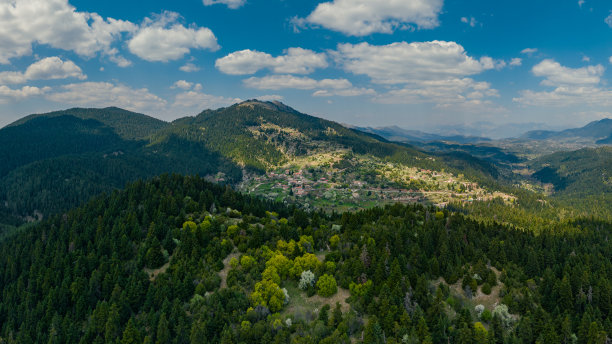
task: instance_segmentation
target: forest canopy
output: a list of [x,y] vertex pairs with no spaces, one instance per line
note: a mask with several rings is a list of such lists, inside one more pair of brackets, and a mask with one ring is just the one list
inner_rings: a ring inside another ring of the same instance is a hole
[[569,222],[574,231],[562,234],[552,230],[536,233],[518,230],[494,222],[484,223],[463,215],[416,205],[396,205],[342,214],[306,213],[298,209],[246,196],[196,177],[165,175],[98,197],[82,207],[51,218],[0,243],[0,335],[2,341],[24,343],[314,343],[448,343],[605,343],[612,332],[612,248],[609,223],[585,219]]

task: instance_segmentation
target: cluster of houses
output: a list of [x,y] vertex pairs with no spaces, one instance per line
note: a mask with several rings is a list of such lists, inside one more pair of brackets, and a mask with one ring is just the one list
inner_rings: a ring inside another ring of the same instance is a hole
[[[345,203],[359,204],[370,201],[410,203],[428,203],[432,202],[439,207],[446,207],[450,201],[471,202],[477,200],[487,200],[501,196],[492,194],[481,188],[475,183],[458,180],[447,174],[425,169],[415,169],[412,174],[408,173],[408,179],[415,179],[438,185],[432,190],[422,190],[376,185],[359,179],[358,174],[348,172],[341,170],[319,170],[313,173],[304,169],[282,169],[274,171],[270,171],[261,176],[255,176],[251,179],[249,188],[252,192],[271,199],[281,199],[287,201],[287,197],[308,198],[306,201],[315,205],[321,200],[335,200],[336,204]],[[437,183],[443,183],[453,188],[447,188]],[[435,181],[438,177],[445,180]],[[457,190],[456,186],[460,186],[461,191]],[[506,195],[509,200],[512,196]]]

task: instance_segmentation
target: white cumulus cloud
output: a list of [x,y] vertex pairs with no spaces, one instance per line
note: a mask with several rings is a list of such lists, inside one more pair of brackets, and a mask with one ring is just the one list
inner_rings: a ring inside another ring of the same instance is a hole
[[325,68],[328,66],[326,54],[322,53],[315,53],[314,51],[297,47],[287,49],[284,55],[274,57],[269,54],[249,49],[235,52],[217,60],[215,66],[221,71],[226,74],[239,75],[252,74],[262,69],[268,68],[276,73],[307,74],[311,73],[318,68]]
[[310,90],[318,87],[335,88],[347,88],[353,85],[346,79],[329,79],[317,80],[307,77],[301,77],[290,75],[270,75],[272,76],[258,77],[252,77],[244,80],[245,85],[252,88],[273,90],[288,89],[295,89]]
[[254,97],[254,99],[256,99],[262,101],[281,101],[285,98],[283,96],[274,94],[269,94],[271,95],[263,95]]
[[[105,82],[90,82],[74,83],[62,86],[55,90],[46,89],[32,90],[23,90],[33,95],[44,94],[47,99],[62,104],[67,107],[77,106],[90,107],[102,107],[115,106],[138,112],[161,115],[171,119],[181,115],[198,113],[204,109],[225,106],[242,101],[238,98],[211,95],[202,92],[202,84],[194,83],[183,80],[179,80],[170,87],[179,91],[170,102],[152,93],[146,88],[134,88],[127,85]],[[3,86],[0,86],[0,102],[3,94]]]
[[169,112],[174,114],[185,113],[198,113],[206,109],[223,107],[243,101],[239,98],[235,98],[213,95],[202,92],[202,85],[198,83],[194,83],[183,80],[176,81],[171,88],[183,90],[181,92],[175,95],[174,102],[170,107]]
[[252,88],[268,90],[294,89],[307,90],[315,90],[313,96],[330,96],[334,95],[343,96],[374,95],[375,91],[371,89],[361,88],[354,87],[350,81],[346,79],[326,79],[318,80],[307,77],[301,77],[290,75],[272,75],[263,77],[252,77],[244,80],[244,84],[248,87]]
[[[124,57],[120,55],[114,54],[109,55],[109,60],[114,63],[123,68],[128,67],[132,65],[132,62],[128,60]],[[112,52],[117,52],[117,50],[113,48]]]
[[547,59],[532,67],[532,73],[537,76],[546,78],[541,84],[549,86],[568,85],[587,85],[598,84],[604,72],[604,67],[601,65],[590,66],[579,68],[571,68],[563,66],[559,63],[551,59]]
[[211,30],[207,28],[194,26],[186,27],[178,22],[179,17],[178,13],[167,11],[153,18],[146,18],[141,27],[129,41],[128,46],[129,50],[134,54],[147,61],[153,61],[166,62],[179,59],[186,55],[193,49],[206,49],[211,51],[215,51],[219,49],[217,39]]
[[316,8],[307,18],[295,18],[296,24],[301,25],[309,24],[321,26],[331,30],[338,31],[348,35],[357,36],[363,36],[375,33],[392,33],[397,29],[408,29],[412,24],[420,28],[429,29],[439,26],[438,16],[442,9],[443,0],[387,0],[383,1],[361,0],[334,0],[319,4]]
[[194,86],[194,83],[185,81],[186,80],[179,80],[175,82],[171,88],[177,88],[185,90],[190,89]]
[[245,4],[247,0],[203,0],[203,5],[208,6],[216,4],[223,4],[227,5],[227,7],[231,9],[235,9],[239,8]]
[[605,71],[603,65],[596,65],[577,68],[572,68],[564,66],[554,60],[548,59],[541,62],[532,68],[532,72],[535,76],[544,77],[544,80],[540,83],[544,86],[554,87],[552,90],[537,91],[533,90],[524,90],[519,92],[520,96],[513,99],[514,101],[524,105],[545,106],[567,106],[578,105],[591,107],[594,106],[608,106],[612,105],[612,90],[605,88],[602,84],[601,78]]
[[27,68],[25,72],[0,72],[0,83],[7,84],[15,84],[24,83],[30,80],[43,80],[73,78],[86,79],[86,77],[82,72],[81,68],[71,61],[64,61],[57,57],[47,57],[32,64]]
[[366,95],[368,96],[372,96],[376,95],[376,91],[370,88],[366,88],[350,87],[351,88],[335,89],[324,89],[315,91],[312,95],[316,97],[325,97],[338,96],[347,97],[362,96]]
[[83,57],[92,57],[101,52],[112,57],[114,52],[111,47],[113,43],[121,38],[123,33],[136,31],[137,26],[131,22],[109,18],[105,19],[96,13],[79,12],[65,0],[13,0],[0,2],[0,63],[8,64],[10,59],[32,54],[32,43],[48,45],[54,48],[72,51]]
[[391,84],[410,83],[416,80],[428,80],[443,79],[478,74],[488,69],[496,68],[501,62],[487,57],[476,59],[467,55],[463,47],[455,42],[433,41],[429,42],[416,42],[412,43],[400,42],[379,46],[362,43],[356,45],[350,44],[340,44],[335,55],[336,59],[345,70],[354,74],[369,76],[373,82],[381,84]]
[[336,61],[345,71],[358,75],[366,75],[376,84],[386,85],[388,89],[385,93],[377,94],[374,98],[376,102],[401,104],[434,103],[439,105],[463,103],[485,104],[486,98],[498,96],[498,91],[491,88],[490,83],[476,81],[468,76],[477,75],[487,70],[505,67],[506,63],[487,57],[475,58],[468,55],[463,47],[455,42],[432,41],[430,42],[399,42],[387,45],[378,46],[367,43],[355,44],[340,44],[334,55]]
[[375,101],[382,103],[403,104],[435,103],[442,106],[451,104],[470,103],[476,105],[488,103],[484,98],[495,97],[499,97],[498,90],[492,89],[489,82],[479,82],[469,78],[450,78],[452,79],[422,81],[418,83],[408,84],[401,88],[392,90],[375,98]]
[[612,106],[612,90],[604,89],[599,87],[587,86],[560,86],[551,91],[542,91],[524,90],[520,92],[520,96],[513,99],[516,102],[526,105],[541,106],[562,107],[575,105],[588,106]]
[[609,16],[605,18],[605,23],[612,28],[612,11]]
[[34,96],[38,96],[43,94],[49,91],[51,89],[48,87],[44,87],[42,88],[30,86],[24,86],[20,89],[12,89],[4,85],[0,85],[0,104],[9,103],[7,102],[17,100],[22,100]]
[[147,88],[135,89],[122,84],[116,84],[105,82],[84,82],[82,83],[73,83],[62,86],[60,90],[47,94],[47,99],[70,106],[99,107],[118,106],[132,111],[157,113],[166,106],[167,102],[159,97],[153,94]]
[[235,98],[213,95],[202,92],[200,88],[196,88],[177,94],[171,107],[171,113],[198,113],[206,109],[214,109],[231,105],[243,101],[239,98]]

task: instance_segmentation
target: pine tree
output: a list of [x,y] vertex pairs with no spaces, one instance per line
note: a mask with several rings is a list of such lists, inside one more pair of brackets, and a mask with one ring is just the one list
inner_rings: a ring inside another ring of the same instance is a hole
[[156,334],[156,339],[155,343],[158,344],[163,344],[170,343],[171,336],[170,338],[169,324],[167,319],[165,313],[162,313],[158,322],[158,324]]
[[497,315],[496,314],[493,318],[492,323],[492,328],[493,340],[494,344],[503,344],[504,342],[504,336],[502,323],[501,318]]
[[121,344],[139,344],[142,342],[141,335],[137,328],[136,327],[132,318],[130,318],[125,329],[121,340]]
[[363,343],[374,344],[384,344],[383,331],[380,325],[376,316],[372,316],[369,320],[364,330]]
[[330,320],[330,326],[334,328],[337,328],[340,323],[342,322],[343,318],[343,316],[340,303],[336,301],[336,305],[332,313],[332,316]]
[[596,322],[592,322],[589,327],[589,330],[586,343],[589,344],[606,344],[606,340],[607,336],[605,332],[602,328],[600,324]]
[[119,336],[120,332],[120,319],[119,310],[117,304],[113,303],[109,309],[107,320],[105,326],[105,330],[104,335],[106,342],[112,342]]
[[562,280],[558,288],[558,296],[559,294],[558,304],[562,310],[572,311],[574,302],[573,301],[573,295],[570,282],[568,277],[569,276],[565,275]]
[[455,342],[458,344],[472,344],[473,340],[473,336],[472,332],[468,326],[468,325],[464,323],[463,325],[458,331],[457,338],[456,336]]

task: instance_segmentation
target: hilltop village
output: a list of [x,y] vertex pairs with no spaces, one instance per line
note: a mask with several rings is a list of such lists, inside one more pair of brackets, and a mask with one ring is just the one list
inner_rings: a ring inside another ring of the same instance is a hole
[[445,207],[451,202],[466,202],[490,200],[498,197],[509,203],[513,203],[516,197],[506,194],[487,190],[476,183],[468,181],[461,175],[456,176],[446,172],[408,167],[401,164],[387,163],[370,157],[347,154],[340,158],[322,155],[310,156],[269,171],[262,175],[247,175],[238,188],[242,191],[272,200],[288,203],[299,200],[305,209],[316,208],[340,212],[366,208],[387,203],[410,203],[433,204],[439,207]]

